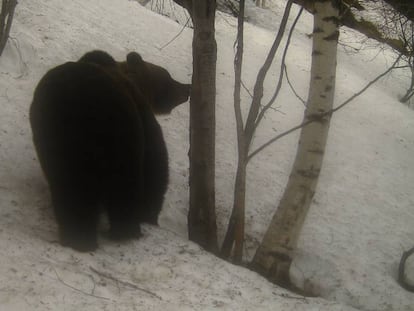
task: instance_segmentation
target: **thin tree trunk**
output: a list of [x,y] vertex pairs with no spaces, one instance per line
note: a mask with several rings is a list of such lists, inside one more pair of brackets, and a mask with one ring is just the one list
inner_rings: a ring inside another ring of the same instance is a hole
[[190,103],[190,205],[188,219],[189,238],[206,249],[216,253],[218,249],[217,240],[217,232],[215,208],[215,107],[216,85],[216,70],[217,48],[215,38],[215,29],[214,25],[216,4],[215,0],[198,0],[192,4],[192,15],[194,27],[193,48],[193,72],[192,91]]
[[[244,241],[245,211],[246,173],[248,159],[248,151],[253,138],[256,127],[260,120],[257,120],[261,105],[263,94],[263,87],[264,81],[283,37],[286,27],[293,0],[288,0],[278,33],[265,61],[259,72],[256,80],[252,102],[244,129],[240,105],[241,72],[243,53],[243,34],[244,12],[244,1],[240,1],[239,6],[237,48],[234,67],[235,67],[235,79],[234,104],[237,128],[238,148],[238,162],[234,192],[234,199],[232,212],[227,230],[221,250],[221,256],[229,259],[234,245],[234,253],[233,258],[234,262],[241,262],[242,258]],[[267,109],[270,107],[271,103],[269,103]]]
[[250,146],[257,126],[256,122],[259,112],[261,105],[261,101],[263,97],[263,86],[267,73],[270,68],[274,58],[282,39],[287,25],[288,19],[293,2],[293,0],[288,0],[277,35],[271,48],[263,65],[260,69],[255,83],[252,102],[246,122],[245,129],[246,145]]
[[304,119],[316,121],[301,129],[301,132],[296,157],[288,183],[277,210],[266,233],[262,242],[257,251],[251,264],[252,268],[271,280],[283,286],[290,286],[289,270],[293,256],[293,252],[296,248],[301,229],[313,198],[321,169],[327,140],[331,114],[323,114],[333,108],[335,84],[337,43],[339,34],[338,27],[338,8],[335,0],[320,0],[315,2],[311,80],[307,106]]
[[2,3],[0,17],[0,56],[1,56],[8,40],[11,27],[13,19],[15,8],[17,4],[17,0],[2,0]]
[[266,5],[266,0],[255,0],[255,2],[256,6],[264,8]]
[[409,87],[404,95],[400,100],[400,102],[405,103],[409,101],[414,94],[414,60],[409,60],[408,63],[410,67],[411,73],[411,82]]
[[237,38],[237,46],[236,55],[234,61],[235,78],[234,97],[234,106],[236,121],[237,138],[238,148],[238,163],[235,182],[233,207],[227,231],[221,249],[221,256],[225,258],[229,258],[235,241],[234,262],[240,262],[242,258],[242,254],[244,237],[245,197],[246,174],[247,154],[243,124],[240,95],[241,89],[241,82],[243,55],[244,35],[244,14],[245,2],[244,0],[240,0],[239,5],[238,27]]

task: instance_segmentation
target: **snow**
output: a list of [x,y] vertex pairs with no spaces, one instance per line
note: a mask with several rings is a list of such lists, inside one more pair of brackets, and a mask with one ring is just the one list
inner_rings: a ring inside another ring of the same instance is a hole
[[[87,0],[83,1],[39,0],[35,1],[21,0],[17,7],[10,40],[0,62],[0,310],[270,310],[327,310],[414,311],[414,295],[401,288],[396,281],[398,265],[402,252],[414,245],[414,156],[414,112],[397,101],[407,82],[403,73],[395,72],[333,116],[326,157],[318,188],[303,230],[291,273],[297,285],[310,289],[322,298],[304,298],[285,291],[245,268],[232,265],[206,252],[187,240],[186,219],[188,208],[188,104],[178,107],[171,115],[159,117],[168,146],[170,158],[170,186],[160,219],[160,227],[144,226],[142,239],[120,245],[102,238],[97,252],[84,254],[62,247],[56,241],[56,226],[52,213],[48,189],[35,156],[28,119],[28,110],[34,88],[41,77],[51,67],[69,60],[75,60],[89,50],[102,48],[121,61],[129,51],[138,51],[145,60],[165,66],[178,81],[186,82],[191,80],[191,29],[185,29],[179,37],[163,48],[183,27],[174,21],[144,8],[134,1]],[[234,40],[236,20],[218,12],[217,23],[218,58],[217,87],[217,208],[219,235],[223,236],[231,207],[236,160],[235,129],[232,101]],[[286,185],[298,138],[297,132],[266,149],[250,162],[248,173],[246,259],[250,259],[261,239]],[[392,54],[372,49],[350,54],[341,49],[338,56],[336,103],[340,104],[393,62]],[[260,26],[246,24],[244,82],[251,90],[260,66],[273,40],[283,5],[273,5],[274,12],[263,16]],[[289,77],[303,98],[307,95],[310,64],[311,41],[306,35],[312,31],[312,18],[306,13],[299,23],[287,60]],[[279,111],[270,111],[258,131],[255,147],[300,122],[304,107],[285,84],[276,105]],[[275,64],[266,83],[265,98],[270,99],[280,69]],[[414,259],[407,262],[408,277],[414,278]],[[357,34],[345,29],[340,35],[345,39],[353,39]],[[250,5],[252,23],[262,15]],[[248,108],[249,94],[243,92],[243,106]]]

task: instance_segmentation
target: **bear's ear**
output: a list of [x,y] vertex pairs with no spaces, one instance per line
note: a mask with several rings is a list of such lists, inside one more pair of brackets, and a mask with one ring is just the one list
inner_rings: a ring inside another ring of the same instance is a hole
[[145,63],[142,58],[138,53],[134,52],[130,52],[127,56],[127,65],[130,70],[135,71],[143,66],[145,66]]

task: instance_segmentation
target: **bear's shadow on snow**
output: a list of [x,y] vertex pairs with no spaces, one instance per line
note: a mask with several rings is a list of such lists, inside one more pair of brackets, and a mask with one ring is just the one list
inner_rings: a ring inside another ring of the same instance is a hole
[[104,211],[109,221],[109,237],[118,241],[141,236],[140,223],[157,224],[168,183],[168,154],[162,131],[154,114],[167,114],[178,105],[188,101],[190,85],[175,81],[164,68],[144,61],[138,53],[130,52],[124,62],[117,62],[104,51],[93,51],[87,53],[76,62],[68,62],[52,69],[41,79],[35,91],[30,111],[30,121],[37,155],[49,186],[54,213],[58,226],[60,244],[81,251],[90,251],[97,248],[97,234],[100,216]]

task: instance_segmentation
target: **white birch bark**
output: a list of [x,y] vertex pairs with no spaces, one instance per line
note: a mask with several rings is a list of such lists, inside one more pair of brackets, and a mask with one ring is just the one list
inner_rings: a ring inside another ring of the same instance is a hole
[[303,128],[301,132],[296,156],[290,177],[281,201],[261,244],[256,253],[252,263],[252,268],[274,281],[283,285],[290,283],[289,270],[292,259],[292,253],[296,248],[299,235],[314,195],[322,165],[327,140],[330,121],[330,114],[322,114],[332,109],[333,105],[335,85],[336,63],[337,45],[339,33],[338,28],[338,10],[335,4],[336,0],[320,0],[315,3],[312,62],[310,87],[307,106],[304,117],[305,121],[312,119],[316,120]]

